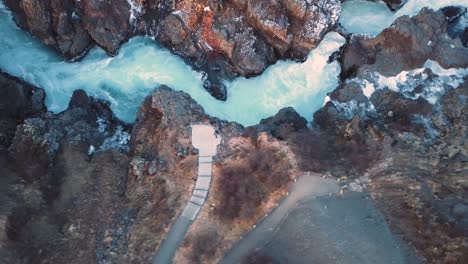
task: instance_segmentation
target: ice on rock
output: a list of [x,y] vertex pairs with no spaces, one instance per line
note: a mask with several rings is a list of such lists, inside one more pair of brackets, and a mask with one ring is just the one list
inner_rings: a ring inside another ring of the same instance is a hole
[[99,117],[96,122],[98,126],[98,131],[102,133],[106,130],[107,125],[106,122],[107,124],[106,120],[103,119]]
[[[442,68],[437,62],[428,60],[422,68],[402,72],[395,76],[386,77],[377,72],[371,72],[359,77],[354,78],[347,81],[349,83],[357,83],[361,88],[365,97],[370,98],[375,91],[379,89],[389,89],[395,92],[401,93],[404,97],[415,100],[420,97],[425,99],[430,103],[434,105],[438,104],[442,96],[450,89],[458,88],[468,76],[468,69],[461,69],[457,68],[447,69]],[[324,106],[329,100],[348,119],[352,119],[356,114],[365,119],[371,117],[375,114],[375,107],[370,100],[366,102],[358,103],[355,99],[345,102],[332,100],[327,96],[323,104]],[[431,120],[421,116],[414,116],[414,123],[423,125],[429,133],[429,139],[434,138],[438,136],[437,132],[432,126]]]
[[96,149],[95,148],[93,145],[90,145],[88,151],[88,155],[90,156],[94,154]]
[[347,102],[343,102],[333,101],[332,102],[336,108],[337,109],[342,113],[343,113],[347,120],[348,119],[352,119],[355,115],[359,115],[361,118],[365,118],[369,116],[373,113],[375,113],[375,109],[372,103],[369,102],[365,103],[357,103],[357,101],[353,99],[353,100]]
[[127,0],[127,1],[130,6],[130,15],[129,20],[130,24],[133,24],[139,15],[141,14],[142,10],[142,5],[138,3],[135,2],[135,0]]
[[366,97],[370,98],[370,97],[373,93],[375,90],[374,84],[370,83],[369,81],[365,80],[364,86],[363,88],[363,92]]
[[[396,92],[400,92],[406,97],[412,99],[417,99],[418,97],[422,97],[432,104],[437,104],[442,95],[449,89],[453,89],[460,86],[468,76],[468,69],[458,68],[445,69],[436,62],[429,59],[422,68],[402,72],[395,76],[387,77],[375,72],[361,78],[358,77],[348,81],[359,83],[364,93],[368,98],[377,89],[382,89],[386,88]],[[423,89],[416,91],[417,87],[423,87]]]
[[99,150],[104,151],[104,150],[113,149],[118,149],[122,151],[127,151],[128,147],[128,144],[130,140],[130,134],[124,130],[120,125],[116,129],[115,133],[110,137],[106,139],[100,147]]

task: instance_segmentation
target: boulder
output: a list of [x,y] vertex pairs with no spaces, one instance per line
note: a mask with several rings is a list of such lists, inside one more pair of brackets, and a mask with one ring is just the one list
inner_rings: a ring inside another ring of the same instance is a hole
[[80,59],[93,44],[93,40],[85,29],[79,15],[79,11],[74,5],[73,0],[52,0],[48,1],[44,0],[24,0],[20,1],[10,0],[4,0],[5,4],[13,13],[16,23],[22,28],[27,30],[45,44],[53,47],[67,60]]
[[281,140],[285,139],[290,138],[293,133],[307,128],[307,120],[299,115],[293,108],[289,107],[282,109],[274,116],[261,120],[258,126],[257,130],[262,132],[266,131],[273,136]]
[[97,44],[112,55],[116,54],[121,44],[128,39],[128,37],[130,26],[129,22],[130,14],[130,6],[127,0],[122,0],[105,1],[97,0],[83,0],[79,2],[82,15],[83,26]]
[[34,86],[25,83],[20,80],[0,72],[0,146],[7,147],[9,146],[14,136],[16,130],[16,126],[23,122],[27,118],[35,116],[45,112],[44,100],[45,94],[43,90]]

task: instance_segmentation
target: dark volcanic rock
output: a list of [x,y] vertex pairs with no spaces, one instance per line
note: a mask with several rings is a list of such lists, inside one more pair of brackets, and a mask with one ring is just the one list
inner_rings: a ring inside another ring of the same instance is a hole
[[256,129],[263,132],[266,131],[273,136],[279,139],[284,139],[289,138],[291,133],[300,131],[307,128],[307,121],[302,117],[292,108],[288,107],[280,110],[275,116],[264,119],[261,120],[259,125]]
[[370,100],[375,106],[377,112],[381,114],[384,118],[388,117],[394,122],[398,123],[403,126],[411,126],[411,120],[413,115],[420,115],[425,116],[429,115],[432,111],[432,105],[424,99],[420,97],[415,100],[412,100],[404,97],[399,93],[386,89],[382,90],[379,90],[373,93]]
[[161,42],[197,65],[203,65],[220,54],[226,58],[233,66],[235,72],[245,76],[249,76],[259,74],[269,65],[282,58],[288,58],[303,59],[311,49],[318,45],[324,34],[335,26],[340,10],[340,1],[330,0],[310,3],[302,1],[289,0],[273,1],[213,1],[207,6],[204,1],[181,1],[172,6],[166,1],[159,1],[161,6],[166,7],[171,6],[173,8],[163,8],[159,10],[151,1],[143,1],[143,14],[138,25],[141,30],[154,34]]
[[336,89],[331,93],[330,94],[330,98],[337,101],[342,102],[347,102],[352,100],[356,100],[358,104],[359,103],[363,103],[368,101],[367,97],[364,94],[361,87],[358,83],[354,82],[350,82],[348,83],[339,85],[337,89]]
[[45,97],[44,91],[42,89],[32,86],[6,74],[0,72],[0,145],[7,148],[10,144],[15,132],[17,125],[23,122],[26,118],[41,114],[46,111],[43,101]]
[[464,47],[459,40],[450,38],[447,34],[447,21],[442,11],[435,12],[429,9],[425,8],[416,16],[412,18],[404,16],[396,20],[392,26],[382,31],[379,35],[374,38],[370,38],[359,36],[352,37],[349,44],[345,48],[340,59],[342,66],[342,77],[355,76],[358,70],[377,71],[387,76],[396,75],[402,71],[420,67],[429,59],[436,61],[442,66],[446,68],[454,67],[458,68],[463,67],[468,67],[468,49]]
[[130,13],[130,6],[126,0],[103,1],[99,0],[83,0],[79,2],[82,15],[82,19],[84,27],[91,36],[95,42],[109,53],[115,55],[121,44],[127,40],[130,27],[129,23]]
[[467,8],[458,6],[454,7],[455,6],[452,6],[441,9],[449,22],[448,26],[447,31],[450,37],[454,38],[459,38],[464,46],[468,48],[468,29],[467,25],[468,21],[468,15]]
[[78,15],[79,11],[74,5],[73,0],[25,0],[21,1],[11,0],[4,0],[6,6],[12,10],[15,20],[19,26],[29,31],[45,44],[54,47],[63,56],[69,60],[75,59],[80,57],[92,46],[93,42],[91,38],[85,29]]
[[[119,228],[124,231],[131,219],[131,214],[127,214],[127,221],[118,215],[125,213],[127,209],[122,207],[126,181],[126,172],[128,161],[125,153],[129,135],[124,124],[115,118],[107,103],[89,97],[82,91],[76,91],[73,95],[68,109],[58,114],[46,112],[43,104],[44,96],[43,91],[21,81],[2,74],[0,80],[2,87],[0,122],[3,131],[5,122],[15,122],[16,128],[10,144],[0,146],[0,198],[1,202],[0,219],[0,258],[6,263],[28,263],[40,261],[51,263],[89,263],[96,262],[96,256],[109,255],[113,248],[103,250],[105,229]],[[124,239],[117,237],[115,243],[121,243]],[[81,256],[76,258],[72,251]]]
[[458,18],[466,13],[467,9],[466,7],[458,6],[449,6],[441,9],[441,10],[444,14],[449,22],[452,22]]
[[24,0],[20,1],[12,0],[4,0],[5,4],[13,13],[15,20],[19,26],[29,31],[46,45],[52,46],[59,51],[60,54],[69,60],[78,59],[85,54],[95,42],[111,54],[115,54],[123,41],[127,39],[130,26],[129,24],[130,6],[126,0],[110,1],[85,0],[81,1],[65,0]]
[[[61,145],[62,140],[74,145],[86,153],[91,146],[99,147],[104,144],[105,140],[113,135],[119,126],[123,125],[112,113],[107,103],[90,98],[82,91],[79,90],[74,92],[68,110],[56,115],[49,112],[25,120],[23,124],[19,125],[9,149],[10,154],[16,166],[23,169],[23,177],[30,179],[36,179],[50,168],[55,156]],[[103,125],[99,125],[100,121]]]
[[384,1],[387,5],[391,9],[395,11],[402,7],[408,0],[384,0]]

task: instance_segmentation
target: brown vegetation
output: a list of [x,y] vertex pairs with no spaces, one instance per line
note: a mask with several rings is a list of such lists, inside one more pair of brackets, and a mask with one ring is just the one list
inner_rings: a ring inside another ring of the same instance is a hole
[[215,254],[221,240],[219,235],[216,229],[208,227],[208,228],[202,230],[198,233],[187,237],[186,243],[191,245],[192,247],[189,258],[192,263],[204,263],[202,259],[211,257]]
[[239,160],[231,163],[222,169],[221,174],[222,176],[219,181],[217,189],[223,191],[218,194],[219,205],[215,211],[218,216],[224,220],[231,220],[235,218],[248,218],[252,216],[258,207],[265,199],[267,195],[278,189],[286,184],[290,178],[289,175],[289,164],[284,153],[277,149],[271,147],[267,148],[259,148],[257,147],[252,150],[245,150],[239,156]]

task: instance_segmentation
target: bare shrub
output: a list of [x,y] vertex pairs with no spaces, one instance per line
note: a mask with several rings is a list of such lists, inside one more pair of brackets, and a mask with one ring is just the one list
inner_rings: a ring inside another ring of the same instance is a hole
[[202,263],[203,258],[208,258],[214,256],[218,247],[220,240],[220,236],[215,228],[207,228],[194,235],[187,237],[187,243],[191,245],[192,249],[190,255],[191,263]]
[[302,170],[309,171],[313,171],[320,172],[325,170],[330,166],[330,161],[335,160],[335,151],[332,146],[332,145],[328,143],[327,138],[321,133],[310,130],[306,130],[294,134],[291,140],[292,149],[296,155],[299,161],[299,166]]
[[340,134],[323,133],[318,131],[310,130],[296,133],[291,139],[292,149],[298,159],[300,168],[305,171],[313,171],[318,172],[329,171],[336,174],[351,173],[361,173],[368,169],[371,165],[378,157],[378,152],[372,144],[366,141],[366,136],[359,133],[355,133],[351,136],[346,136],[344,131]]
[[231,166],[227,167],[222,170],[222,178],[219,188],[222,192],[220,201],[220,205],[217,209],[218,214],[225,219],[230,219],[238,217],[247,217],[252,214],[256,207],[258,206],[265,196],[265,191],[263,186],[259,179],[253,175],[251,169],[246,165],[242,164],[237,166]]
[[289,179],[289,169],[290,165],[284,153],[274,148],[256,148],[250,151],[246,151],[241,155],[237,155],[241,158],[240,162],[229,164],[222,169],[218,189],[220,190],[218,199],[220,204],[215,211],[221,219],[247,218],[252,216],[257,208],[267,196],[268,194],[285,185]]

